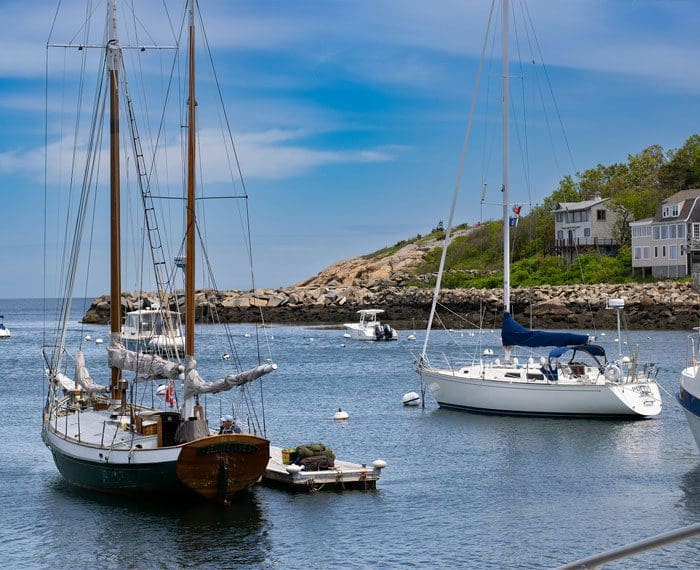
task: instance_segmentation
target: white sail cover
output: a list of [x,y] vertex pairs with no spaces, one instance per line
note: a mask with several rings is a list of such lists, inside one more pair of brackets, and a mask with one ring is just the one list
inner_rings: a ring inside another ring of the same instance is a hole
[[265,364],[237,374],[229,375],[222,379],[210,382],[206,381],[198,374],[196,361],[193,357],[187,356],[185,362],[184,397],[187,399],[199,394],[206,393],[216,393],[229,390],[235,387],[244,385],[249,382],[277,369],[277,364]]
[[108,353],[109,366],[134,372],[151,377],[176,379],[183,369],[181,364],[164,359],[156,355],[145,354],[133,351],[127,350],[121,342],[120,333],[112,333]]
[[75,359],[75,385],[82,391],[89,393],[103,393],[109,391],[109,388],[95,383],[90,374],[85,364],[84,352],[81,350],[77,352]]

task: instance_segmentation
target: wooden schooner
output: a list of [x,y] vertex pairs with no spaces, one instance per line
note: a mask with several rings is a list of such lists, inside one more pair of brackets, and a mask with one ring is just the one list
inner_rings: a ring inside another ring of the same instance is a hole
[[[209,427],[199,396],[246,386],[250,382],[276,369],[276,364],[266,363],[230,374],[211,383],[200,376],[195,358],[195,288],[197,219],[195,209],[195,164],[197,140],[195,84],[195,0],[189,0],[185,15],[188,31],[187,156],[186,180],[185,352],[162,356],[127,349],[122,342],[121,287],[122,268],[120,166],[120,97],[128,113],[135,164],[144,163],[125,77],[122,49],[117,32],[117,1],[107,0],[106,41],[103,47],[107,87],[104,91],[104,106],[109,108],[111,335],[108,351],[109,386],[95,383],[86,365],[86,357],[81,349],[72,356],[67,346],[67,331],[82,233],[81,218],[67,256],[69,270],[59,316],[55,343],[43,348],[48,386],[46,403],[43,412],[42,435],[62,476],[69,482],[80,487],[117,494],[167,497],[188,496],[225,504],[237,493],[253,485],[263,474],[269,459],[269,440],[254,433],[217,433]],[[166,382],[171,402],[176,386],[183,402],[173,409],[142,405],[134,395],[143,385],[153,386],[153,381]],[[158,296],[167,302],[167,295],[157,274]],[[149,214],[148,190],[142,190],[146,218]],[[158,274],[158,261],[154,258],[154,269]],[[83,183],[83,194],[91,185]]]

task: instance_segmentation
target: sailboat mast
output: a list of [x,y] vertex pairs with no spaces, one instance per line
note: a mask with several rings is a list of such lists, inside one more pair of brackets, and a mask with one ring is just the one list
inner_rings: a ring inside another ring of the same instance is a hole
[[[110,246],[110,329],[112,333],[120,334],[121,330],[121,250],[120,227],[120,166],[119,143],[119,79],[118,75],[121,62],[121,49],[117,35],[117,25],[116,0],[108,0],[108,24],[107,65],[109,77],[110,109]],[[121,397],[118,386],[121,375],[118,368],[113,367],[111,373],[111,386],[113,400]]]
[[502,81],[503,96],[502,109],[503,164],[502,168],[503,184],[503,233],[504,279],[503,283],[504,307],[504,312],[510,312],[510,231],[509,208],[509,34],[509,0],[503,0],[502,7],[502,70],[503,74]]
[[195,284],[195,226],[196,222],[195,209],[195,154],[196,134],[195,111],[196,104],[195,95],[195,62],[194,58],[195,46],[194,15],[194,0],[189,0],[189,88],[188,111],[188,155],[187,178],[187,211],[186,244],[185,293],[185,318],[186,322],[185,355],[194,356],[195,346],[194,330],[195,310],[194,302]]

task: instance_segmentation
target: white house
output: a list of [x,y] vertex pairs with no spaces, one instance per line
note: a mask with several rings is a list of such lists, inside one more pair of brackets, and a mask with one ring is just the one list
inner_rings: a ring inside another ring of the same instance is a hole
[[593,249],[606,254],[616,254],[619,248],[619,242],[615,237],[614,231],[615,225],[619,218],[618,214],[610,208],[610,198],[602,198],[598,192],[593,199],[577,202],[560,202],[553,211],[555,218],[555,251],[572,262],[582,251]]
[[691,272],[692,264],[700,262],[700,189],[689,189],[677,193],[662,202],[658,208],[656,215],[652,218],[631,222],[632,265],[633,269],[639,269],[644,273],[649,269],[654,277],[685,277]]

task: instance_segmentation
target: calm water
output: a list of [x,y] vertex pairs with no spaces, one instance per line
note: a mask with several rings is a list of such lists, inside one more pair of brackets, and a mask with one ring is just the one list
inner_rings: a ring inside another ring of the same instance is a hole
[[[14,336],[0,345],[0,505],[0,551],[5,567],[85,567],[97,564],[104,568],[187,567],[209,568],[258,567],[274,568],[347,566],[352,567],[463,566],[485,568],[545,568],[700,520],[700,460],[680,408],[664,393],[665,407],[659,419],[635,422],[531,419],[481,416],[440,410],[431,402],[426,410],[401,408],[401,394],[417,387],[410,351],[418,351],[420,340],[370,344],[343,342],[340,331],[287,327],[271,327],[273,356],[280,370],[264,379],[268,434],[275,445],[287,446],[318,440],[330,445],[341,458],[363,462],[383,457],[388,463],[376,492],[294,494],[258,487],[231,507],[150,505],[83,492],[64,484],[40,438],[40,413],[43,403],[42,368],[39,353],[42,340],[42,301],[0,301],[0,311]],[[632,333],[631,337],[642,344],[643,356],[660,364],[659,381],[668,392],[674,392],[688,337],[684,332]],[[691,541],[633,559],[616,567],[697,568],[700,541]],[[202,366],[214,359],[217,330],[201,326]],[[244,351],[255,342],[242,336],[249,326],[233,326],[239,348]],[[88,365],[104,355],[104,348],[91,344],[86,349]],[[350,422],[339,424],[330,419],[339,406],[350,412]],[[107,338],[106,327],[88,326],[83,334]],[[446,334],[436,334],[436,347],[450,344]],[[81,336],[76,308],[71,335]]]

